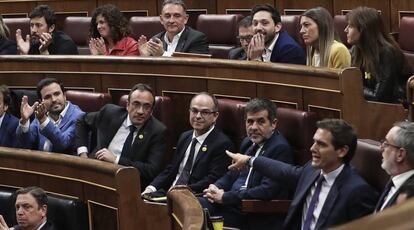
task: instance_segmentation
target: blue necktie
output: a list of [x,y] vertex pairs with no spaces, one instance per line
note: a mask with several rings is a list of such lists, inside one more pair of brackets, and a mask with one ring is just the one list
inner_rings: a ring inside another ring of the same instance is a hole
[[130,151],[130,150],[132,146],[134,133],[136,129],[137,128],[133,125],[131,125],[129,126],[130,132],[125,141],[122,149],[121,156],[125,157]]
[[309,230],[313,219],[313,214],[318,203],[319,196],[321,191],[323,180],[324,182],[324,176],[321,174],[318,179],[316,183],[317,183],[314,193],[309,204],[305,219],[302,230]]
[[195,147],[198,142],[196,138],[193,138],[190,149],[190,152],[184,167],[182,172],[176,183],[176,185],[185,185],[188,183],[190,176],[191,171],[193,164],[194,157],[195,153]]

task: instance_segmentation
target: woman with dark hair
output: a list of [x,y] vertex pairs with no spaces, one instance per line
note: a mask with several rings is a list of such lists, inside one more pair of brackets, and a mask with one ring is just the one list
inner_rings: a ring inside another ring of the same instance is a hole
[[10,34],[10,33],[8,28],[4,22],[2,17],[0,14],[0,55],[17,54],[17,43],[9,39],[8,38]]
[[365,7],[358,7],[347,14],[348,25],[345,29],[348,43],[353,45],[351,50],[352,62],[352,66],[359,67],[363,74],[364,97],[368,100],[392,103],[404,102],[405,96],[405,85],[408,78],[411,74],[411,70],[408,63],[398,45],[392,37],[385,30],[382,18],[376,9]]
[[119,10],[118,8],[111,4],[107,4],[96,8],[91,20],[90,33],[91,38],[89,44],[91,54],[96,55],[105,55],[126,56],[139,55],[138,45],[137,41],[130,36],[131,32],[128,26],[128,21]]
[[351,56],[346,46],[336,40],[336,35],[333,20],[331,15],[325,8],[317,7],[308,10],[303,13],[300,19],[301,28],[300,32],[302,36],[303,40],[306,45],[307,57],[307,65],[319,67],[338,68],[343,68],[350,67],[351,63]]

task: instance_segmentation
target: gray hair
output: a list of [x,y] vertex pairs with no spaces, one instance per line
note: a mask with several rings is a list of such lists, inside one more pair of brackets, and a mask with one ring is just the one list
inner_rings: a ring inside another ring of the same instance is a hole
[[407,153],[407,160],[409,164],[413,167],[414,167],[414,123],[406,121],[402,122],[398,122],[393,125],[400,128],[396,133],[395,142],[395,144],[398,146],[405,149]]

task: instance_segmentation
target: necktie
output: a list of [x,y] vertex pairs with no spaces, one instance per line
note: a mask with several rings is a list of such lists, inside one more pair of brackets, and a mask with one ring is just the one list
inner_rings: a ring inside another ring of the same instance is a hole
[[318,203],[319,196],[321,191],[323,180],[324,182],[324,176],[321,174],[318,179],[317,182],[317,184],[313,195],[309,204],[305,219],[302,230],[309,230],[313,219],[313,214]]
[[390,180],[385,187],[384,192],[382,193],[378,203],[376,207],[375,212],[381,211],[382,207],[384,206],[384,202],[385,202],[391,189],[394,185],[392,181],[393,180]]
[[129,126],[130,132],[127,137],[125,141],[122,149],[121,156],[125,156],[129,153],[132,146],[134,131],[135,133],[136,127],[133,125],[131,125]]
[[190,152],[184,167],[182,172],[176,183],[176,185],[186,185],[188,182],[190,175],[193,163],[195,152],[195,147],[198,142],[196,138],[193,138],[190,149]]

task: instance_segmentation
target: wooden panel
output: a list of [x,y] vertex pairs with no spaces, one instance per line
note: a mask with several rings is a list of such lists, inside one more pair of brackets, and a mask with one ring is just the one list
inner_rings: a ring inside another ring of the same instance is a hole
[[[285,12],[288,15],[292,15],[296,13],[294,12],[298,12],[295,14],[301,14],[300,12],[303,10],[320,6],[326,8],[329,12],[333,13],[333,4],[332,0],[315,0],[311,1],[301,0],[279,0],[279,1],[283,7],[283,9],[281,9],[281,12]],[[344,3],[346,2],[345,0]]]
[[148,0],[144,1],[140,0],[97,0],[97,6],[98,6],[106,4],[113,4],[118,7],[121,11],[136,11],[140,10],[141,11],[148,11],[148,16],[154,16],[158,15],[157,10],[157,4],[156,0]]
[[376,0],[349,0],[345,1],[341,0],[333,0],[334,4],[334,11],[333,11],[335,15],[343,14],[342,11],[345,10],[351,10],[359,6],[363,6],[372,7],[380,11],[384,21],[384,23],[386,30],[390,30],[391,19],[390,18],[390,0],[384,0],[380,1]]
[[298,88],[293,89],[289,87],[285,86],[272,85],[258,84],[257,95],[259,97],[269,98],[275,102],[277,106],[282,107],[292,108],[306,111],[303,106],[302,100],[303,96],[302,89]]
[[36,5],[36,1],[26,2],[19,1],[21,2],[14,1],[6,2],[2,1],[0,4],[1,14],[14,14],[19,13],[28,14]]
[[[248,10],[249,11],[257,4],[270,4],[274,6],[274,0],[242,0],[244,1],[236,0],[217,0],[217,13],[221,14],[241,12],[240,9],[244,11]],[[244,12],[243,15],[245,15]]]
[[395,31],[394,32],[398,31],[400,19],[403,16],[414,16],[414,1],[410,0],[390,0],[391,2],[390,7],[391,5],[391,11],[390,9],[391,15],[390,14],[391,20],[391,31]]

